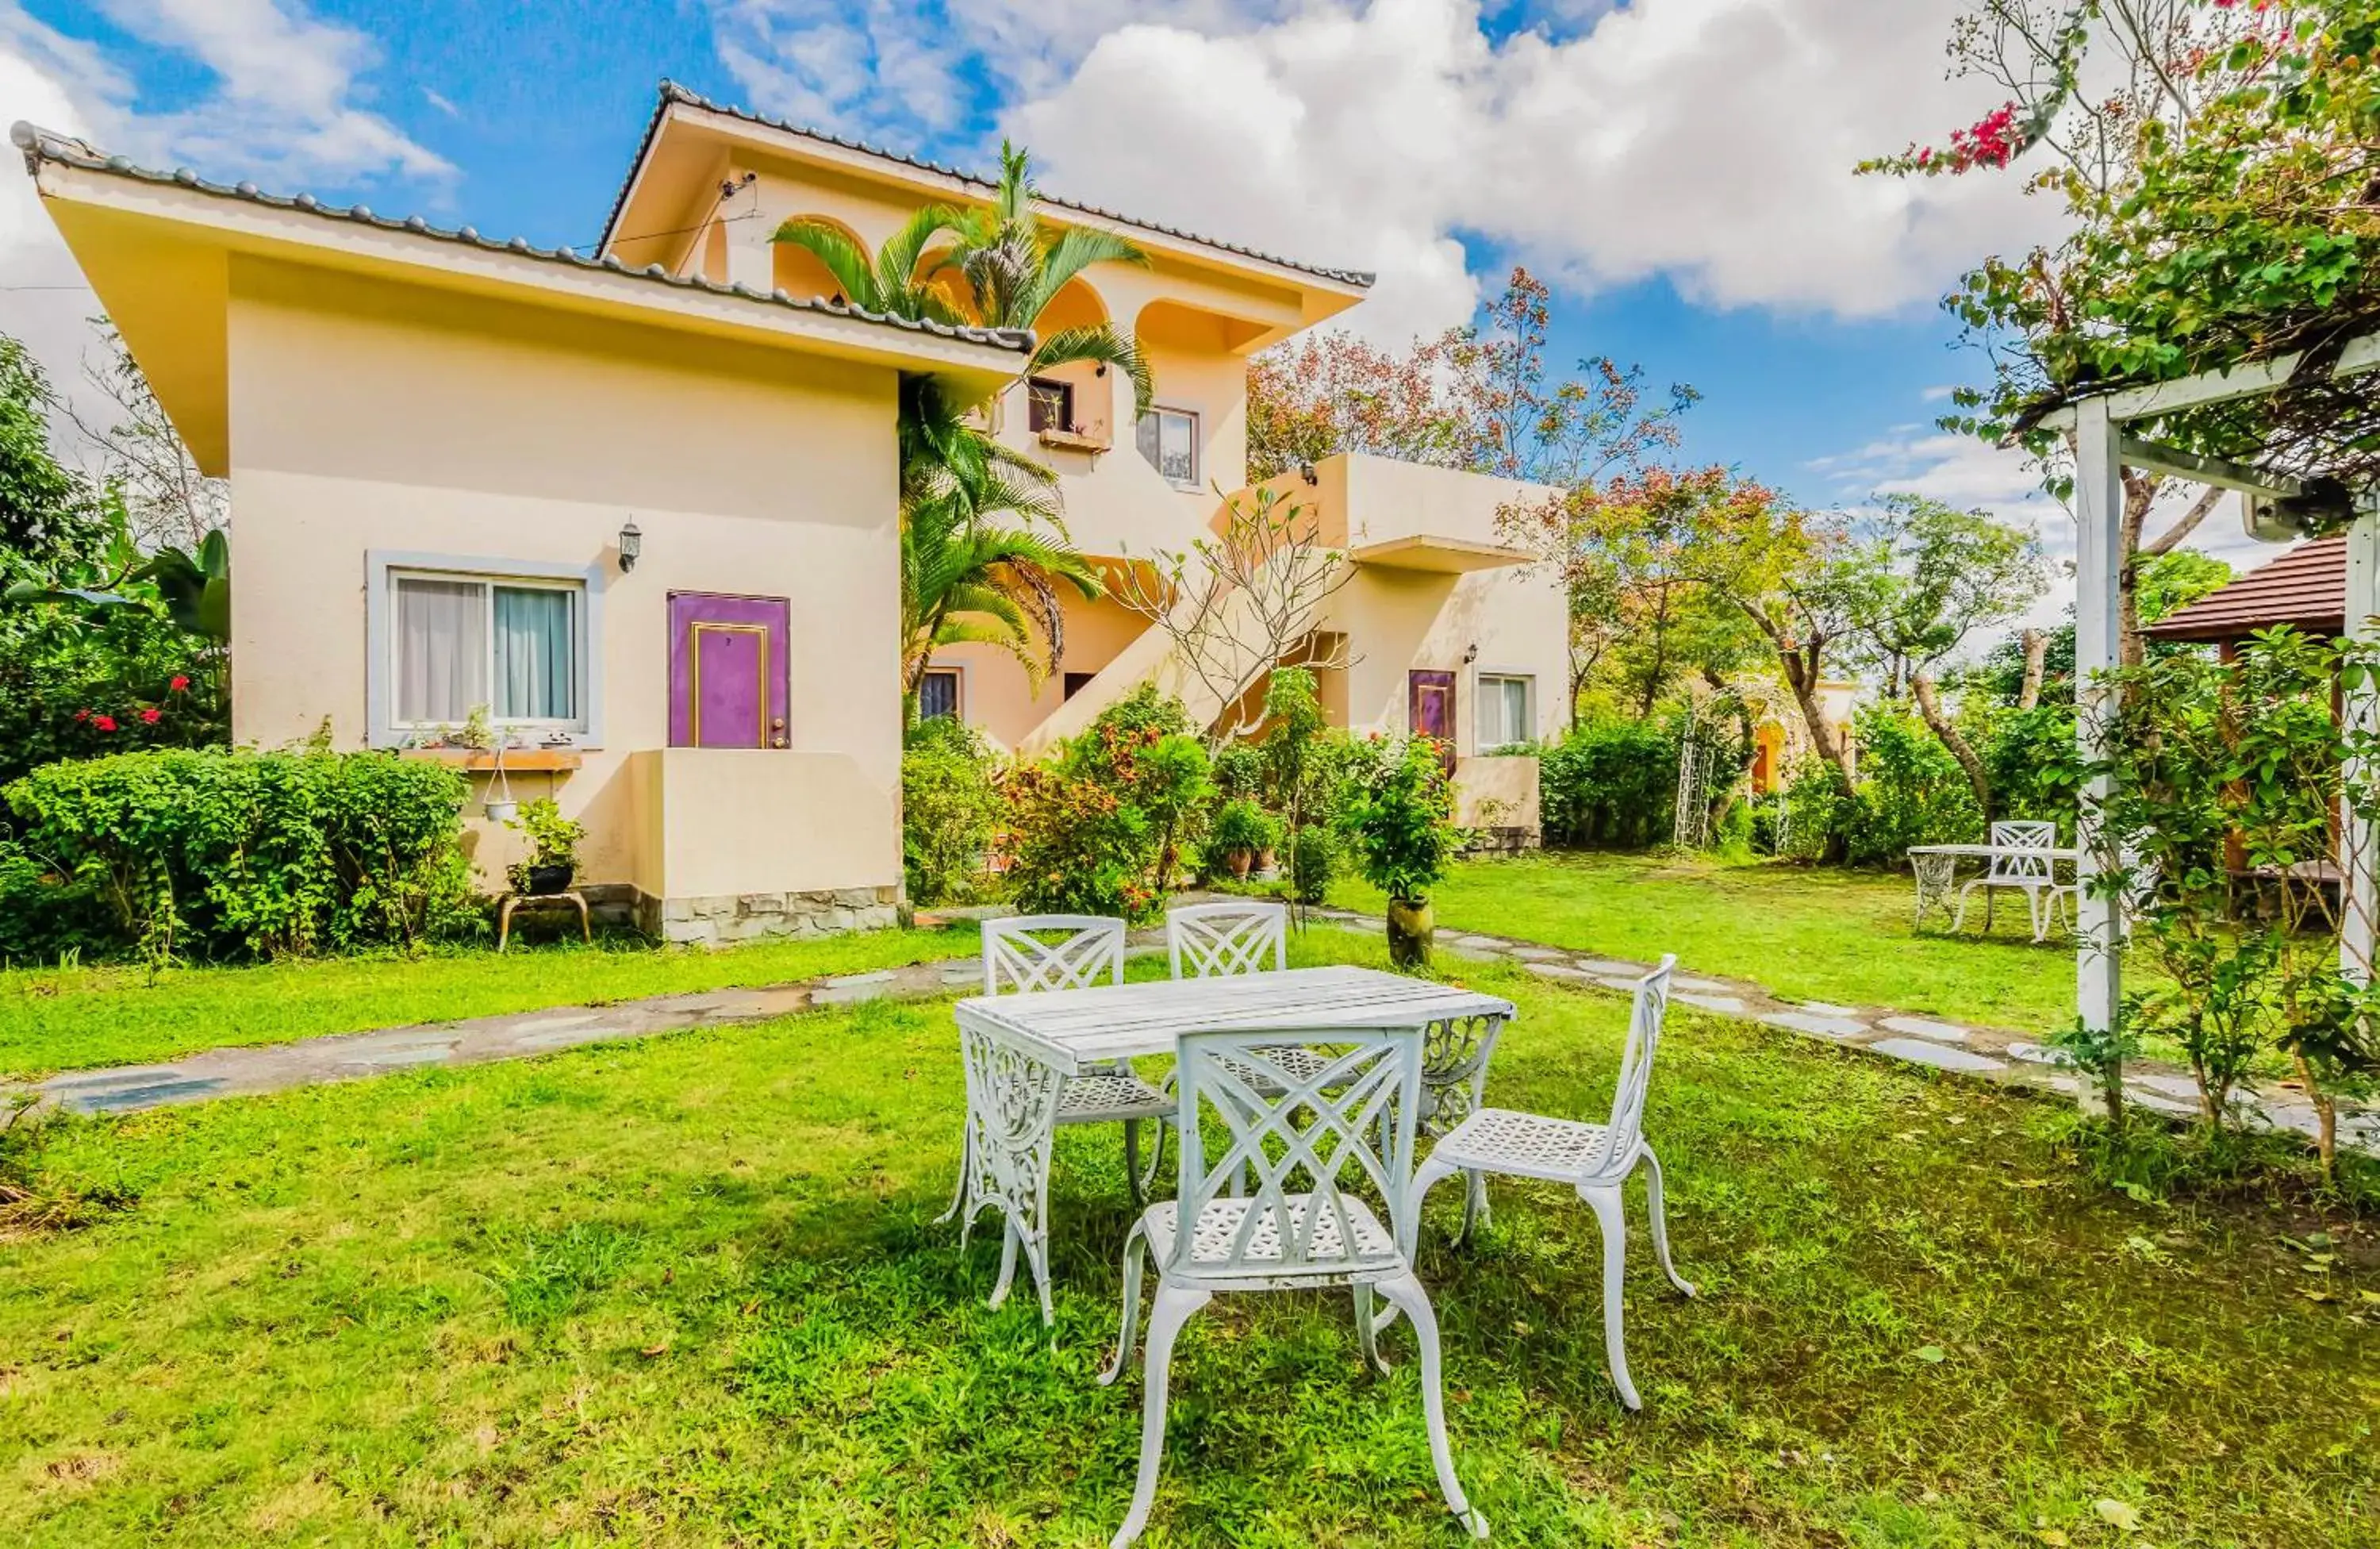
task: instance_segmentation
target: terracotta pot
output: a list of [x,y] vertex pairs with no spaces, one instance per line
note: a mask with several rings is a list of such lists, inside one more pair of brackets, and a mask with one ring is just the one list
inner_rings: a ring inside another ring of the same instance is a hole
[[1276,850],[1272,848],[1266,848],[1259,852],[1256,863],[1256,870],[1268,873],[1276,872],[1278,868]]
[[1250,872],[1254,860],[1254,852],[1245,848],[1237,848],[1227,852],[1227,862],[1235,880],[1245,881]]
[[1434,936],[1434,913],[1428,900],[1413,901],[1390,899],[1386,909],[1386,936],[1391,966],[1402,969],[1425,967],[1428,962]]

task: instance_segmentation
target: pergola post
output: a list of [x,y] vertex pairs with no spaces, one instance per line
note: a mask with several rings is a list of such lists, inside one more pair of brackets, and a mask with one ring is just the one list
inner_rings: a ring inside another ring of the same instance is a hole
[[[2380,833],[2375,833],[2374,816],[2342,798],[2340,817],[2344,915],[2340,948],[2340,971],[2359,983],[2371,981],[2375,929],[2375,866],[2380,864]],[[2349,637],[2362,643],[2380,638],[2380,516],[2367,506],[2358,514],[2347,535],[2344,616]],[[2380,726],[2380,687],[2368,681],[2343,694],[2345,716],[2350,726],[2367,733]],[[2370,773],[2351,764],[2348,772],[2348,789],[2355,789]]]
[[[2121,553],[2123,496],[2118,425],[2105,397],[2079,402],[2074,424],[2076,466],[2075,513],[2078,525],[2076,671],[2078,750],[2085,763],[2100,762],[2108,752],[2107,674],[2119,658],[2119,574],[2128,557]],[[2079,1014],[2085,1028],[2103,1031],[2115,1026],[2120,999],[2120,899],[2096,881],[2109,867],[2098,817],[2113,784],[2105,774],[2093,776],[2082,788],[2078,814],[2077,976]]]

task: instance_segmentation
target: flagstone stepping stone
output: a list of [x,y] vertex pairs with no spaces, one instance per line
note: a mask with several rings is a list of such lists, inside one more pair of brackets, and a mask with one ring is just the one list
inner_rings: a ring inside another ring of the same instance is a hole
[[2194,1079],[2189,1077],[2162,1075],[2128,1076],[2126,1084],[2128,1092],[2143,1088],[2196,1104],[2199,1091]]
[[2006,1068],[2005,1062],[1973,1051],[1948,1046],[1916,1038],[1888,1038],[1866,1045],[1872,1050],[1912,1062],[1964,1073],[1996,1072]]
[[1798,1004],[1800,1010],[1822,1017],[1836,1018],[1852,1018],[1857,1015],[1857,1008],[1814,1001]]
[[88,1115],[148,1108],[212,1095],[223,1090],[223,1082],[213,1079],[185,1079],[113,1089],[92,1093],[65,1095],[59,1099],[61,1105]]
[[1962,1044],[1968,1041],[1970,1031],[1963,1027],[1916,1017],[1897,1016],[1882,1018],[1878,1025],[1891,1031],[1928,1039],[1936,1042]]
[[1741,1017],[1747,1009],[1742,1000],[1734,996],[1701,994],[1690,992],[1678,992],[1671,996],[1673,1000],[1705,1010]]
[[823,982],[826,987],[834,988],[888,983],[899,976],[899,970],[888,969],[827,978]]
[[1682,976],[1673,974],[1670,982],[1673,989],[1709,994],[1722,994],[1731,989],[1731,984],[1707,979]]
[[1594,976],[1581,969],[1560,962],[1530,962],[1525,965],[1527,971],[1540,977],[1572,982],[1585,982],[1593,980]]
[[2021,1042],[2010,1044],[2004,1052],[2009,1056],[2023,1063],[2052,1066],[2070,1066],[2074,1062],[2065,1051],[2029,1042]]
[[2157,1112],[2175,1116],[2192,1116],[2201,1112],[2195,1101],[2186,1102],[2142,1087],[2136,1079],[2126,1082],[2125,1102]]
[[[1641,977],[1649,970],[1638,965],[1624,962],[1607,960],[1589,960],[1582,963],[1583,967],[1594,973],[1621,976]],[[1678,984],[1685,982],[1673,977],[1672,983]]]
[[1611,976],[1597,977],[1597,982],[1609,988],[1624,993],[1633,994],[1637,988],[1638,979]]
[[1559,949],[1540,946],[1518,946],[1511,949],[1509,955],[1527,962],[1550,961],[1565,957],[1567,954]]
[[1803,1011],[1784,1011],[1762,1015],[1757,1019],[1763,1023],[1802,1032],[1838,1040],[1861,1036],[1870,1031],[1864,1023],[1851,1018],[1811,1014]]

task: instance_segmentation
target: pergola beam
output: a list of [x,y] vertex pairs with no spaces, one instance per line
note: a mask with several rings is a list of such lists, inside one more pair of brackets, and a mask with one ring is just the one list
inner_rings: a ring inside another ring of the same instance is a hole
[[2303,492],[2299,481],[2287,476],[2271,474],[2252,466],[2163,445],[2126,432],[2118,437],[2119,457],[2121,466],[2276,500],[2294,498]]
[[[2044,429],[2070,432],[2079,425],[2078,413],[2085,404],[2099,404],[2111,423],[2119,425],[2220,402],[2271,393],[2286,384],[2296,372],[2304,357],[2301,351],[2269,360],[2245,363],[2170,381],[2103,394],[2052,411],[2039,422]],[[2380,334],[2361,335],[2348,344],[2331,373],[2341,378],[2380,368]]]

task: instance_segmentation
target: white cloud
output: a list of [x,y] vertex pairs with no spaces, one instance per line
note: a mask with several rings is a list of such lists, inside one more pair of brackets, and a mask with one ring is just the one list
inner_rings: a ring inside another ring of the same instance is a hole
[[[455,169],[370,108],[364,76],[377,63],[378,50],[367,35],[315,18],[296,0],[103,0],[109,19],[147,44],[189,56],[211,72],[212,90],[170,114],[143,111],[132,79],[94,44],[44,26],[11,0],[0,0],[0,122],[30,121],[156,165],[191,165],[225,181],[246,177],[286,187],[335,187],[391,180],[440,194]],[[79,274],[26,178],[12,168],[0,174],[0,328],[27,341],[62,390],[78,389],[96,299],[79,286]],[[81,407],[101,407],[86,394]]]
[[1456,235],[1503,243],[1579,290],[1665,275],[1699,302],[1876,316],[1929,300],[1973,259],[2029,241],[2055,213],[2001,177],[1906,181],[1852,177],[1855,161],[1981,116],[1989,94],[1943,79],[1942,46],[1961,0],[1642,0],[1615,10],[1591,0],[1533,6],[1533,28],[1493,38],[1476,0],[976,0],[958,29],[937,7],[837,6],[821,0],[712,0],[730,68],[764,107],[907,143],[945,133],[948,104],[987,97],[1006,105],[1002,126],[1034,147],[1054,191],[1304,258],[1378,269],[1382,281],[1355,321],[1383,339],[1461,320],[1477,299]]

